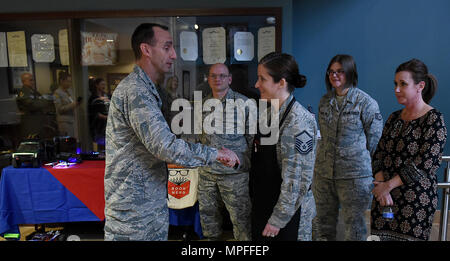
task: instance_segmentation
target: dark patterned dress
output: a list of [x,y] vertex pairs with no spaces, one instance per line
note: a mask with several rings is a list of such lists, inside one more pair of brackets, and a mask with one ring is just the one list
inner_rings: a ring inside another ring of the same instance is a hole
[[377,200],[373,200],[371,212],[371,234],[379,236],[383,240],[429,240],[432,224],[438,201],[436,172],[440,166],[442,153],[445,145],[447,134],[443,116],[438,110],[432,109],[420,118],[410,121],[405,121],[400,118],[401,110],[392,113],[385,124],[382,136],[378,144],[373,160],[373,175],[383,169],[386,182],[398,174],[404,184],[393,189],[390,193],[394,203],[393,210],[395,219],[389,222],[382,217],[382,208]]

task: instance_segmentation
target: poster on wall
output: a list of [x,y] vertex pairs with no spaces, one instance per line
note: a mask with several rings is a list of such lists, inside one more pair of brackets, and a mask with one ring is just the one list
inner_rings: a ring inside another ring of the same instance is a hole
[[267,54],[275,51],[275,29],[274,25],[269,27],[264,27],[259,29],[258,32],[258,61]]
[[54,61],[55,59],[54,40],[52,35],[46,34],[34,34],[31,36],[32,54],[33,60],[36,62],[50,63]]
[[107,73],[107,91],[109,95],[112,95],[114,91],[122,79],[123,80],[128,74],[126,73]]
[[0,32],[0,67],[8,67],[7,46],[6,35],[6,33],[4,32]]
[[252,33],[250,32],[236,32],[234,35],[234,56],[237,61],[249,61],[253,60],[254,56],[254,38]]
[[67,29],[62,29],[58,31],[59,48],[59,52],[61,65],[66,66],[70,65],[69,58],[68,37],[68,33]]
[[181,58],[185,61],[196,61],[198,57],[198,38],[196,33],[194,32],[184,31],[180,33],[180,54]]
[[25,37],[25,31],[17,31],[13,32],[7,32],[8,55],[10,67],[27,67],[28,65],[27,61],[27,57]]
[[117,44],[118,34],[114,33],[107,33],[85,32],[81,32],[82,52],[82,65],[86,66],[89,65],[114,65],[117,60]]
[[226,44],[225,29],[222,27],[215,27],[211,28],[207,28],[202,31],[203,44],[203,60],[205,64],[225,63],[226,59]]

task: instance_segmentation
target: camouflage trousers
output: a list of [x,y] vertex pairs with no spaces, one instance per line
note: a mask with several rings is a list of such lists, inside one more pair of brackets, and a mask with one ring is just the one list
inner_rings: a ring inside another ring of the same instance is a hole
[[249,173],[229,174],[211,174],[199,171],[198,198],[201,224],[204,236],[210,239],[215,240],[219,239],[222,233],[222,223],[223,219],[221,209],[224,204],[229,214],[233,227],[234,239],[241,241],[246,241],[251,240],[251,224],[250,220],[251,204],[249,194]]
[[[105,214],[104,241],[168,241],[169,219],[169,212],[165,198],[167,194],[165,193],[153,193],[154,200],[146,200],[137,204],[133,202],[121,204],[115,204],[105,209]],[[165,192],[167,190],[161,190]]]
[[365,215],[366,210],[370,207],[372,200],[372,196],[371,192],[373,188],[373,177],[367,177],[351,179],[328,179],[315,175],[313,180],[313,184],[312,188],[316,205],[317,214],[313,222],[315,226],[315,230],[313,234],[313,240],[317,240],[336,241],[336,239],[339,211],[339,207],[341,208],[344,227],[344,240],[349,241],[363,241],[367,240],[367,231]]

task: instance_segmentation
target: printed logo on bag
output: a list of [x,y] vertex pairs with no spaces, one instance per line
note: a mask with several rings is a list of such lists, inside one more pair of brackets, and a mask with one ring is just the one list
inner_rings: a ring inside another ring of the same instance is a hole
[[305,131],[304,131],[295,137],[295,148],[299,153],[303,154],[307,154],[312,151],[313,145],[313,140],[312,136]]
[[186,177],[188,173],[188,170],[169,170],[168,192],[168,194],[178,199],[180,199],[188,195],[189,195],[190,187],[190,180]]

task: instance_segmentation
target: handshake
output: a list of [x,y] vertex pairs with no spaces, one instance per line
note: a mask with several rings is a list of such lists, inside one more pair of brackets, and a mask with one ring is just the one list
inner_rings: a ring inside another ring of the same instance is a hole
[[223,149],[218,150],[217,159],[217,161],[221,162],[223,165],[236,168],[240,163],[240,161],[238,157],[235,152],[224,147],[221,148]]

